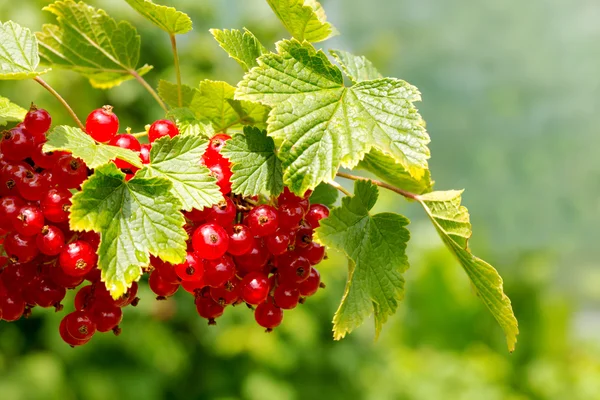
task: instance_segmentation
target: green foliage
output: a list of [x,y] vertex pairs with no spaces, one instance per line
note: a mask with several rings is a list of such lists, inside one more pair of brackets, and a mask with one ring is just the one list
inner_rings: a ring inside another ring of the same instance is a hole
[[342,302],[334,317],[334,339],[340,339],[357,327],[361,325],[366,318],[374,313],[376,334],[378,335],[389,316],[395,313],[404,295],[404,279],[402,275],[409,267],[405,251],[410,235],[405,226],[409,224],[409,220],[398,214],[389,213],[369,214],[377,201],[379,193],[377,186],[367,181],[357,181],[355,185],[354,196],[342,199],[342,206],[333,210],[329,218],[321,220],[321,225],[316,231],[319,240],[326,245],[344,252],[349,260],[349,277]]
[[97,142],[79,128],[64,126],[56,126],[47,137],[47,141],[44,146],[44,151],[48,152],[59,150],[67,151],[71,152],[73,156],[79,158],[84,161],[89,168],[96,168],[109,162],[117,158],[128,162],[137,167],[141,167],[142,165],[138,154],[130,150]]
[[[162,100],[169,106],[174,108],[179,107],[178,88],[177,84],[172,83],[165,80],[160,80],[158,87],[158,93]],[[189,107],[194,98],[198,93],[197,89],[191,87],[187,85],[181,85],[182,98],[182,102],[181,107]]]
[[49,71],[49,69],[37,71],[39,62],[38,45],[35,37],[30,30],[10,21],[0,24],[0,58],[0,80],[19,80],[32,78],[43,74]]
[[102,273],[102,278],[114,298],[122,296],[133,281],[139,279],[142,267],[149,266],[150,254],[172,263],[180,263],[185,259],[187,234],[183,228],[185,221],[180,210],[182,206],[179,201],[171,192],[172,185],[169,180],[157,177],[147,178],[135,177],[129,181],[125,181],[125,174],[118,170],[114,164],[110,163],[96,169],[93,175],[83,185],[82,190],[73,196],[70,218],[71,229],[75,231],[94,231],[100,234],[101,242],[98,250],[99,262]]
[[167,113],[167,117],[176,123],[180,133],[185,135],[202,136],[209,139],[215,134],[214,128],[210,125],[198,120],[192,110],[188,108],[174,108]]
[[0,126],[4,126],[9,122],[18,122],[23,120],[27,112],[28,111],[18,105],[13,103],[7,98],[0,96]]
[[192,30],[192,21],[188,15],[175,9],[176,8],[155,4],[150,0],[126,0],[129,5],[157,26],[171,35],[180,34],[184,34]]
[[136,30],[130,23],[123,21],[117,22],[102,10],[89,6],[82,2],[77,3],[72,0],[63,0],[49,5],[43,8],[56,16],[58,25],[46,24],[37,35],[40,45],[40,54],[43,62],[54,67],[74,70],[89,79],[93,87],[107,89],[118,85],[127,80],[132,79],[134,74],[143,75],[150,71],[152,67],[147,65],[136,70],[138,64],[140,52],[140,38]]
[[320,183],[314,190],[310,197],[311,204],[322,204],[327,206],[331,208],[336,202],[338,198],[339,194],[338,190],[332,186],[325,183]]
[[267,0],[272,9],[292,36],[300,41],[319,42],[327,39],[337,34],[336,29],[328,22],[323,7],[315,0]]
[[222,49],[226,51],[230,57],[237,61],[240,66],[247,72],[252,68],[258,66],[257,59],[268,51],[253,34],[247,30],[242,31],[234,29],[230,30],[226,30],[211,29],[210,31]]
[[422,120],[412,103],[420,100],[420,95],[416,88],[401,80],[387,78],[361,82],[350,87],[344,87],[342,72],[329,61],[324,53],[315,50],[311,45],[293,40],[278,42],[278,54],[268,54],[259,59],[260,67],[252,69],[238,86],[236,98],[243,100],[257,101],[272,107],[268,122],[268,132],[280,146],[279,151],[284,170],[284,181],[294,192],[299,193],[315,188],[320,182],[333,180],[339,166],[353,168],[371,148],[377,148],[391,155],[407,169],[417,180],[425,174],[429,152],[427,145],[429,139]]
[[183,210],[189,211],[193,208],[200,210],[218,203],[223,198],[214,178],[207,167],[200,164],[202,156],[208,144],[208,140],[200,136],[186,135],[180,135],[172,139],[165,137],[155,141],[150,152],[151,163],[135,175],[141,178],[161,177],[168,180],[172,183],[171,193],[180,201]]
[[254,127],[246,127],[243,134],[235,134],[232,139],[228,140],[222,150],[223,156],[229,159],[232,164],[232,170],[233,174],[231,179],[233,192],[245,196],[252,196],[265,193],[275,197],[283,191],[283,175],[280,161],[276,155],[273,139],[267,136],[266,132]]
[[468,241],[471,236],[472,232],[468,211],[465,207],[460,205],[462,191],[446,191],[444,192],[434,192],[419,196],[418,201],[422,204],[443,241],[449,249],[456,257],[467,273],[479,296],[503,329],[505,334],[509,350],[514,351],[518,333],[518,324],[513,312],[510,300],[503,292],[503,281],[497,271],[489,264],[473,255],[468,248]]
[[338,62],[341,65],[344,72],[353,83],[359,83],[363,81],[374,80],[383,78],[383,77],[370,61],[363,56],[357,56],[345,51],[337,50],[331,50],[330,53]]

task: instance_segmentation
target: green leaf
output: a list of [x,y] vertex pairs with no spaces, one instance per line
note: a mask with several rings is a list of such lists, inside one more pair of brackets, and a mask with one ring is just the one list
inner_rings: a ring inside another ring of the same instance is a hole
[[503,292],[503,280],[493,266],[473,255],[468,248],[468,241],[472,234],[472,230],[467,209],[461,205],[461,197],[462,191],[443,191],[441,192],[434,192],[419,196],[418,199],[426,211],[444,243],[456,257],[466,272],[474,286],[479,296],[503,329],[506,337],[509,351],[513,352],[517,339],[518,331],[518,323],[514,315],[510,300]]
[[202,156],[208,145],[208,139],[199,136],[179,135],[172,138],[164,137],[154,142],[150,154],[151,163],[138,172],[136,176],[142,178],[160,177],[169,180],[172,184],[172,193],[181,202],[183,210],[189,211],[193,208],[200,210],[205,207],[209,207],[221,201],[223,197],[217,184],[217,180],[210,173],[208,168],[200,164]]
[[117,158],[126,161],[135,166],[141,168],[142,164],[139,155],[131,150],[96,142],[88,135],[79,128],[64,126],[56,126],[47,137],[47,141],[42,149],[46,152],[55,151],[66,151],[71,152],[73,156],[79,158],[85,162],[88,167],[94,169],[111,161]]
[[23,121],[26,114],[27,114],[27,110],[13,103],[8,99],[4,97],[0,96],[0,126],[4,126],[9,122],[19,122]]
[[[177,84],[172,83],[165,80],[160,80],[158,87],[158,93],[162,100],[168,105],[173,108],[180,107],[179,104],[178,89]],[[195,88],[191,87],[187,85],[182,85],[181,89],[182,91],[182,103],[181,107],[185,107],[189,107],[194,97],[200,92]]]
[[266,192],[273,196],[278,196],[282,192],[283,187],[281,163],[276,154],[273,139],[267,136],[265,131],[252,127],[246,127],[243,134],[236,134],[226,142],[221,152],[223,156],[231,161],[233,174],[231,180],[233,193],[245,196],[252,196]]
[[268,133],[275,139],[284,170],[284,182],[296,193],[303,193],[308,189],[314,189],[319,183],[332,181],[340,166],[352,168],[374,147],[394,158],[416,179],[420,179],[427,169],[429,137],[425,129],[425,124],[412,102],[420,101],[420,94],[415,87],[401,80],[388,78],[360,82],[350,87],[344,87],[342,72],[329,61],[324,53],[316,50],[309,44],[293,40],[278,42],[278,54],[268,54],[259,58],[260,66],[251,70],[240,83],[235,98],[259,102],[272,107],[268,121]]
[[4,23],[0,23],[0,80],[20,80],[33,78],[49,71],[48,69],[37,71],[39,62],[38,45],[37,40],[30,30],[10,21]]
[[82,2],[76,3],[71,0],[64,0],[48,5],[43,9],[52,13],[56,16],[58,25],[47,24],[43,26],[42,32],[36,34],[40,44],[40,55],[43,62],[55,67],[73,70],[85,76],[95,88],[107,89],[116,86],[127,80],[132,79],[134,74],[144,75],[153,68],[147,65],[136,70],[138,64],[140,51],[140,38],[133,26],[127,22],[123,21],[117,22],[107,15],[105,11],[91,7]]
[[337,341],[362,324],[365,319],[374,313],[376,333],[378,335],[387,318],[395,312],[404,296],[404,279],[402,275],[409,267],[405,252],[410,236],[409,231],[405,228],[409,223],[408,219],[400,215],[391,213],[369,214],[378,199],[378,188],[369,181],[355,181],[354,196],[342,198],[342,207],[334,208],[329,217],[321,221],[316,233],[318,240],[324,244],[345,253],[349,260],[350,269],[349,278],[341,304],[334,317],[334,337]]
[[162,178],[145,178],[135,177],[129,181],[125,181],[125,176],[113,163],[97,168],[95,172],[82,186],[82,190],[73,196],[70,212],[70,227],[75,231],[94,231],[100,234],[101,242],[98,251],[98,265],[102,272],[102,278],[113,297],[117,298],[124,294],[129,286],[141,276],[142,268],[149,265],[149,254],[174,264],[180,263],[185,259],[187,234],[183,228],[185,220],[180,210],[182,205],[171,193],[171,182]]
[[154,24],[171,35],[180,34],[184,34],[192,30],[192,21],[188,15],[175,9],[176,8],[155,4],[149,0],[126,0],[129,5]]
[[338,34],[337,30],[327,21],[326,15],[320,3],[315,0],[267,0],[272,9],[292,36],[300,41],[319,42]]
[[391,157],[374,148],[369,153],[365,155],[364,159],[358,164],[357,168],[369,171],[384,181],[390,184],[405,190],[417,194],[427,193],[431,191],[434,183],[431,179],[430,171],[426,169],[423,176],[419,179],[415,179],[402,164],[397,162]]
[[247,72],[253,67],[258,66],[257,59],[260,56],[268,52],[267,50],[251,32],[247,30],[242,31],[238,30],[227,30],[211,29],[210,31],[222,49],[226,51],[230,57],[237,61],[240,66]]
[[337,189],[330,185],[325,183],[320,183],[314,190],[310,197],[310,204],[322,204],[328,207],[332,207],[338,199],[339,193]]
[[212,125],[204,123],[197,119],[193,111],[188,108],[173,108],[167,113],[167,117],[176,123],[180,134],[185,135],[201,136],[210,139],[215,133]]
[[190,107],[201,121],[211,123],[217,132],[225,132],[229,130],[240,130],[246,125],[251,125],[261,128],[265,128],[269,110],[265,107],[259,104],[246,101],[234,100],[235,88],[225,82],[217,81],[205,80],[200,83],[199,94],[193,97]]
[[370,61],[363,56],[357,56],[345,51],[337,50],[331,50],[330,52],[336,59],[343,69],[345,74],[355,83],[358,83],[364,81],[380,79],[383,77]]

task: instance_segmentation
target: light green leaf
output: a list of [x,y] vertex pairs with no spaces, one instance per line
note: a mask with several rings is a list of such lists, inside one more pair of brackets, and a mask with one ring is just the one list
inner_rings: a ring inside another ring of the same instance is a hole
[[210,31],[219,44],[221,48],[227,52],[231,58],[237,61],[240,66],[247,72],[253,67],[258,66],[257,58],[268,51],[251,32],[247,30],[242,31],[238,30],[227,30],[211,29]]
[[388,183],[407,191],[417,194],[427,193],[431,191],[434,183],[431,179],[430,171],[426,169],[423,176],[416,180],[406,169],[402,164],[397,162],[391,157],[376,149],[372,149],[357,166],[358,169],[362,169],[371,172],[379,178]]
[[127,22],[123,21],[117,22],[102,10],[89,6],[82,2],[76,3],[71,0],[62,0],[47,6],[43,9],[56,15],[58,25],[47,24],[43,26],[42,32],[36,34],[40,44],[40,55],[43,62],[55,67],[73,70],[85,76],[95,88],[107,89],[118,85],[127,80],[132,79],[134,74],[144,75],[153,68],[147,65],[136,70],[138,64],[140,51],[140,38],[133,26]]
[[402,275],[409,267],[405,252],[410,236],[409,231],[405,228],[409,223],[408,219],[400,215],[391,213],[369,214],[379,195],[377,186],[368,181],[356,181],[355,185],[354,196],[342,198],[342,207],[334,208],[329,217],[320,221],[320,226],[316,231],[317,239],[324,244],[345,253],[349,260],[350,269],[349,277],[344,296],[334,318],[334,337],[337,341],[362,324],[365,319],[374,313],[376,333],[378,335],[387,318],[395,312],[404,296],[404,279]]
[[209,139],[213,137],[215,133],[214,129],[211,124],[206,124],[197,119],[194,113],[191,109],[183,107],[185,108],[172,108],[167,114],[167,118],[168,118],[175,122],[181,135],[201,136]]
[[[172,83],[165,80],[160,80],[158,87],[158,93],[162,100],[168,105],[173,108],[180,107],[179,104],[178,89],[177,84]],[[181,107],[185,107],[189,107],[194,97],[199,94],[198,89],[191,87],[187,85],[182,85],[181,89],[182,91],[182,103]]]
[[310,204],[322,204],[328,207],[332,207],[338,199],[339,193],[337,189],[330,185],[325,183],[320,183],[314,190],[310,197]]
[[340,166],[352,168],[373,148],[377,148],[401,164],[416,179],[420,179],[427,169],[429,137],[425,129],[425,123],[412,103],[420,100],[420,94],[415,87],[401,80],[388,78],[360,82],[350,87],[344,87],[342,72],[329,61],[324,53],[316,50],[309,44],[293,40],[278,42],[278,54],[268,54],[259,58],[259,66],[251,70],[240,83],[236,92],[236,99],[255,101],[272,107],[268,121],[268,133],[275,139],[284,170],[284,182],[296,193],[303,193],[308,189],[314,189],[319,183],[332,181]]
[[150,265],[149,254],[158,257],[165,261],[175,264],[181,263],[185,259],[187,234],[183,228],[185,220],[180,210],[182,205],[171,193],[171,182],[162,178],[145,178],[135,177],[127,182],[124,174],[112,163],[96,169],[94,174],[83,184],[82,190],[73,196],[70,212],[70,226],[73,231],[94,231],[100,234],[101,242],[98,251],[98,265],[102,272],[102,278],[114,299],[122,296],[133,281],[139,279],[143,267]]
[[4,23],[0,23],[0,80],[20,80],[33,78],[49,71],[48,69],[37,71],[39,62],[38,45],[37,40],[30,30],[10,21]]
[[261,104],[253,103],[246,101],[234,100],[235,88],[225,82],[217,81],[205,80],[200,83],[199,91],[199,95],[194,96],[189,108],[193,110],[197,118],[204,122],[211,123],[217,132],[239,131],[246,125],[252,125],[262,129],[266,127],[266,122],[269,110]]
[[208,140],[202,137],[187,135],[179,135],[172,138],[164,137],[154,142],[150,156],[151,162],[135,175],[141,178],[161,177],[169,180],[172,184],[172,194],[180,200],[183,210],[189,211],[193,208],[200,210],[205,207],[209,207],[221,201],[223,197],[217,184],[217,180],[211,175],[208,168],[200,164],[202,156],[208,145]]
[[88,135],[79,128],[64,126],[56,126],[47,137],[47,141],[42,149],[46,152],[55,151],[66,151],[71,152],[73,156],[79,158],[85,162],[88,167],[94,169],[111,161],[117,158],[126,161],[135,166],[141,168],[142,164],[139,155],[131,150],[96,142]]
[[0,126],[4,126],[9,122],[19,122],[23,121],[26,114],[27,114],[27,110],[13,103],[8,99],[4,97],[0,96]]
[[337,30],[327,21],[326,15],[320,3],[315,0],[266,0],[272,9],[292,36],[300,41],[319,42],[338,34]]
[[503,329],[505,334],[509,351],[513,352],[517,339],[518,331],[518,323],[514,315],[510,300],[503,292],[503,280],[493,266],[473,255],[468,248],[468,241],[472,234],[472,230],[467,209],[461,205],[461,197],[462,191],[445,191],[441,192],[434,192],[419,196],[418,200],[424,208],[446,246],[457,258],[471,280],[479,296]]
[[236,134],[226,142],[221,152],[223,156],[231,161],[233,174],[231,180],[233,193],[245,196],[252,196],[266,192],[273,196],[278,196],[282,192],[283,187],[281,163],[276,154],[273,139],[267,136],[265,131],[252,127],[244,127],[244,134]]
[[184,34],[192,30],[192,21],[188,15],[175,9],[176,8],[156,4],[149,0],[126,0],[129,5],[161,29],[172,35],[179,34]]
[[370,61],[363,56],[357,56],[345,51],[337,50],[330,50],[330,52],[336,59],[343,69],[345,74],[355,83],[358,83],[364,81],[380,79],[383,77]]

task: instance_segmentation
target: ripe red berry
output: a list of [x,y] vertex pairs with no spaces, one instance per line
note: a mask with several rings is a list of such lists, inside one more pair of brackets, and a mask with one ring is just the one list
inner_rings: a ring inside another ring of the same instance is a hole
[[83,161],[69,155],[61,157],[52,171],[56,182],[60,183],[61,187],[68,189],[74,189],[79,188],[82,183],[87,179],[87,166]]
[[243,278],[240,284],[240,295],[244,302],[253,305],[258,305],[266,300],[270,289],[270,285],[268,277],[264,274],[260,272],[251,272]]
[[107,332],[116,329],[122,320],[122,316],[123,314],[121,308],[117,307],[113,305],[99,302],[94,307],[92,311],[91,318],[95,324],[98,332]]
[[113,112],[112,106],[103,106],[105,107],[92,111],[88,116],[86,122],[86,132],[95,140],[99,142],[108,142],[115,136],[119,128],[119,121],[117,116]]
[[33,135],[42,135],[46,133],[49,129],[51,125],[51,116],[47,111],[43,109],[39,109],[33,105],[32,105],[29,111],[26,115],[24,119],[23,123],[26,129]]
[[143,164],[148,164],[151,162],[150,155],[152,145],[148,143],[144,144],[142,144],[140,150],[140,158]]
[[236,256],[235,260],[240,276],[242,276],[253,271],[263,271],[269,260],[270,255],[262,239],[254,239],[250,250],[241,256]]
[[182,281],[181,283],[181,287],[186,291],[192,294],[196,295],[197,292],[202,289],[206,286],[202,280],[200,281]]
[[[137,138],[130,134],[121,134],[113,137],[109,142],[110,145],[134,151],[135,152],[141,152],[141,145]],[[115,159],[114,162],[117,167],[121,169],[128,169],[134,171],[138,169],[131,164],[125,161],[119,159]]]
[[41,201],[41,207],[45,218],[51,222],[58,223],[66,222],[68,220],[72,194],[69,190],[61,188],[53,188],[48,191]]
[[172,138],[179,134],[179,131],[175,123],[169,120],[158,120],[153,123],[150,127],[148,133],[148,138],[151,143],[162,137],[167,136]]
[[33,282],[34,288],[33,296],[35,303],[41,307],[46,308],[59,305],[66,295],[66,289],[63,287],[58,285],[48,277],[43,277]]
[[321,204],[315,204],[311,205],[307,214],[305,218],[312,228],[315,229],[320,226],[320,220],[329,216],[329,208]]
[[92,316],[86,311],[74,311],[64,317],[66,327],[66,331],[74,338],[78,340],[89,340],[93,336],[96,331],[96,325],[92,319]]
[[226,226],[232,223],[236,216],[236,207],[232,200],[228,197],[224,197],[220,202],[212,206],[211,210],[208,216],[208,220],[216,223],[222,226]]
[[221,151],[227,140],[231,139],[231,136],[224,134],[217,134],[211,138],[209,145],[205,153],[204,157],[208,165],[209,164],[213,164],[220,161],[222,158]]
[[204,271],[205,269],[203,261],[194,253],[188,252],[186,256],[186,260],[184,263],[176,265],[173,267],[175,271],[181,280],[188,281],[201,281],[204,276]]
[[86,241],[78,240],[68,244],[61,252],[59,256],[59,264],[66,274],[74,276],[85,276],[90,270],[96,266],[97,260],[97,256],[94,249]]
[[269,205],[260,205],[251,210],[247,217],[247,222],[252,232],[256,236],[267,236],[275,233],[278,227],[278,214],[276,209]]
[[18,189],[20,194],[25,200],[34,201],[40,201],[45,194],[49,188],[49,183],[46,176],[40,173],[28,172],[21,180],[18,184]]
[[23,263],[31,261],[39,254],[35,236],[23,236],[16,232],[11,232],[6,236],[4,243],[4,248],[8,256],[14,260]]
[[0,144],[0,149],[7,161],[21,161],[28,157],[33,153],[35,147],[30,133],[26,131],[24,127],[16,127],[3,133],[2,141]]
[[154,257],[151,257],[151,265],[158,273],[163,280],[168,283],[175,285],[180,283],[180,279],[174,269],[173,265],[164,262],[158,258]]
[[0,310],[2,310],[2,319],[11,322],[20,319],[24,312],[25,308],[25,302],[19,292],[13,290],[8,292],[4,297],[0,297]]
[[0,199],[0,228],[7,230],[12,230],[12,220],[17,217],[20,210],[24,206],[24,202],[21,197],[15,196],[5,196]]
[[60,323],[59,328],[59,333],[61,337],[64,342],[72,347],[80,346],[85,344],[88,343],[91,338],[91,337],[87,339],[83,340],[79,339],[76,339],[72,336],[70,334],[67,330],[66,326],[66,322],[65,318],[63,318]]
[[256,322],[261,326],[265,328],[270,332],[276,327],[280,325],[283,319],[283,313],[282,309],[271,303],[266,302],[257,306],[257,307],[254,313]]
[[217,288],[211,287],[209,291],[210,297],[217,303],[223,306],[234,304],[239,298],[240,294],[240,281],[236,278],[235,278],[225,283],[223,286]]
[[236,256],[240,256],[247,253],[252,247],[255,241],[248,227],[240,224],[233,225],[233,227],[231,232],[229,236],[229,240],[228,253]]
[[217,162],[212,164],[207,164],[207,166],[210,170],[212,176],[214,176],[217,180],[217,184],[219,187],[222,194],[225,195],[229,194],[231,191],[231,180],[232,174],[228,160],[222,159]]
[[229,237],[226,231],[222,227],[215,223],[206,223],[197,228],[193,235],[192,239],[193,247],[199,257],[206,259],[215,259],[219,258],[225,254],[228,248]]
[[290,235],[280,229],[278,229],[274,234],[266,237],[265,242],[267,248],[270,253],[277,256],[282,254],[286,252],[290,243]]
[[316,265],[320,263],[324,259],[325,253],[325,247],[313,242],[309,246],[299,249],[299,254],[304,257],[309,261],[311,265]]
[[283,309],[293,309],[298,305],[300,294],[297,286],[289,284],[280,284],[275,288],[273,296],[274,301],[277,306]]
[[81,310],[88,309],[92,308],[94,302],[94,298],[93,285],[88,285],[79,289],[74,299],[74,305],[76,310]]
[[195,300],[196,308],[198,313],[201,317],[209,320],[209,324],[211,325],[215,323],[214,320],[222,315],[224,311],[224,307],[214,301],[209,297],[198,296]]
[[48,277],[56,284],[63,287],[68,289],[72,289],[77,287],[84,281],[84,277],[74,277],[70,275],[65,274],[63,269],[56,265],[54,265],[49,268]]
[[209,286],[214,288],[223,286],[228,281],[234,278],[236,271],[235,265],[231,257],[225,254],[223,257],[212,260],[206,260],[204,274],[204,283]]
[[294,256],[290,262],[284,265],[278,265],[278,276],[281,283],[297,284],[305,280],[310,276],[311,266],[309,262],[306,258],[299,256]]
[[164,279],[158,270],[154,270],[150,275],[149,280],[149,286],[152,291],[160,298],[160,297],[164,298],[169,297],[175,294],[179,288],[180,284],[178,283],[172,283]]
[[12,218],[12,224],[15,231],[24,236],[33,236],[40,233],[45,223],[44,217],[41,209],[35,206],[26,205],[20,208],[19,212]]
[[40,251],[44,254],[51,256],[57,255],[61,252],[65,245],[65,239],[62,230],[52,225],[47,225],[42,228],[41,232],[37,235],[36,239],[36,243]]
[[278,209],[279,219],[279,226],[281,229],[290,230],[294,229],[298,227],[304,215],[304,211],[300,203],[296,202],[290,202],[288,203],[280,204]]
[[66,154],[65,152],[59,151],[48,152],[48,153],[43,152],[43,144],[39,144],[34,150],[31,157],[37,167],[48,169],[52,169],[56,164],[60,158]]
[[302,222],[300,227],[296,233],[296,237],[295,246],[298,248],[303,248],[309,246],[312,242],[313,234],[313,230],[307,222]]

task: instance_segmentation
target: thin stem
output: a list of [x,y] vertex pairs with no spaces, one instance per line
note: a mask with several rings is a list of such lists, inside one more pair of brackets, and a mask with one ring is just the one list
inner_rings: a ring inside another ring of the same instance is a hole
[[57,98],[59,102],[63,105],[71,116],[75,121],[81,130],[85,131],[85,127],[79,119],[73,110],[60,94],[53,89],[48,83],[44,81],[41,77],[37,76],[38,77],[32,78],[47,90],[55,97]]
[[332,182],[329,183],[329,184],[347,196],[351,196],[352,194],[338,183],[334,181]]
[[174,34],[170,34],[170,38],[173,51],[174,59],[174,64],[176,72],[177,83],[178,93],[178,102],[179,108],[183,106],[182,90],[181,75],[177,45],[176,38]]
[[148,132],[147,131],[143,131],[145,132],[141,132],[132,134],[131,135],[137,138],[144,137],[148,135]]
[[127,71],[152,95],[159,104],[164,111],[168,113],[168,108],[153,88],[149,85],[147,81],[136,72],[138,71],[132,70]]
[[337,172],[337,176],[348,179],[353,180],[366,180],[371,182],[376,185],[392,191],[405,197],[412,200],[419,200],[419,195],[404,190],[396,187],[392,185],[380,181],[362,177],[349,174],[341,172]]

